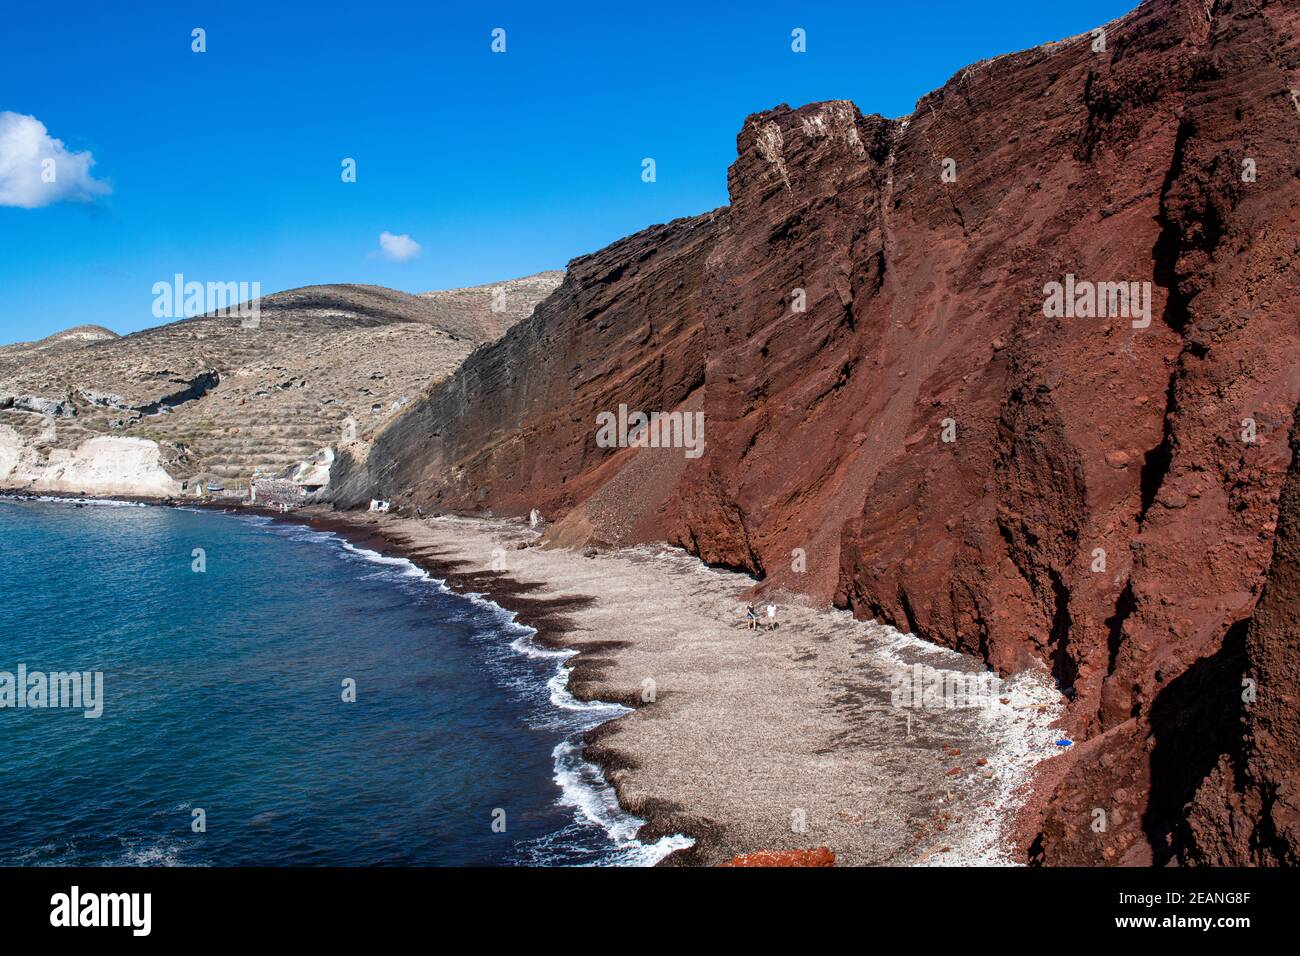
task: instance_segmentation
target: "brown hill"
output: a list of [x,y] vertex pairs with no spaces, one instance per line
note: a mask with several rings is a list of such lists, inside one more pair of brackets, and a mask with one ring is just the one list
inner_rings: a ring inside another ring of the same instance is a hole
[[[551,272],[483,287],[413,295],[373,286],[341,285],[306,287],[263,297],[257,327],[245,327],[238,315],[205,315],[118,337],[86,338],[83,326],[31,345],[0,350],[0,437],[30,462],[6,483],[21,485],[20,477],[59,449],[73,449],[88,439],[104,436],[146,439],[160,444],[168,473],[177,478],[202,473],[229,479],[247,479],[255,470],[276,471],[351,437],[364,441],[372,429],[431,383],[447,376],[473,351],[528,314],[563,275]],[[500,311],[493,311],[492,295],[500,288]]]
[[[1195,848],[1214,823],[1184,810],[1239,732],[1236,711],[1213,704],[1241,693],[1247,630],[1257,645],[1290,640],[1275,613],[1249,629],[1273,556],[1281,489],[1292,455],[1284,436],[1300,398],[1297,253],[1300,249],[1300,8],[1289,2],[1153,0],[1095,33],[982,62],[960,72],[902,121],[864,115],[847,101],[777,108],[746,120],[729,177],[730,207],[647,230],[573,263],[563,284],[537,311],[380,429],[372,448],[335,466],[337,504],[350,507],[375,494],[426,508],[520,514],[535,506],[556,521],[551,540],[628,542],[665,538],[716,564],[739,568],[984,658],[1001,671],[1044,665],[1071,700],[1068,731],[1080,739],[1044,782],[1042,819],[1031,821],[1025,851],[1046,863],[1153,863],[1215,855]],[[703,412],[706,450],[696,459],[678,449],[601,447],[597,416],[628,410]],[[1269,717],[1287,724],[1274,765],[1296,765],[1295,706]],[[1239,824],[1223,839],[1241,849],[1249,829]],[[1070,310],[1052,304],[1070,288]]]
[[99,325],[80,325],[51,335],[37,341],[16,343],[0,347],[0,361],[26,355],[30,358],[32,353],[58,350],[63,351],[80,348],[90,344],[113,340],[120,337],[114,332]]

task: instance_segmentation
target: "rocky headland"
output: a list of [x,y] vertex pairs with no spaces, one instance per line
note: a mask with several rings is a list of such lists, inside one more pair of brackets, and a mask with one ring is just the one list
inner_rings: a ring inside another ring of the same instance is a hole
[[[373,290],[335,286],[284,301],[285,313],[335,311],[370,316],[340,331],[346,346],[292,365],[257,353],[223,364],[208,357],[209,336],[240,343],[238,331],[180,322],[169,327],[175,357],[153,360],[148,335],[59,345],[31,366],[67,370],[33,378],[20,356],[0,355],[0,443],[55,447],[42,433],[106,418],[101,431],[171,445],[219,476],[271,454],[271,431],[283,427],[282,465],[328,444],[333,463],[318,496],[343,512],[391,501],[392,515],[345,517],[386,531],[390,545],[479,566],[521,543],[512,571],[574,606],[599,596],[593,618],[565,634],[584,653],[570,679],[577,691],[630,701],[653,678],[659,701],[604,727],[590,743],[630,810],[698,838],[710,863],[761,851],[830,850],[840,862],[918,862],[946,852],[934,829],[906,837],[936,771],[972,775],[969,799],[1014,818],[1010,860],[1047,865],[1283,864],[1297,861],[1300,718],[1296,695],[1300,457],[1291,433],[1300,403],[1300,5],[1264,0],[1152,0],[1092,32],[968,66],[899,119],[864,113],[847,100],[771,109],[743,121],[725,207],[647,229],[572,262],[560,283],[508,328],[482,330],[427,357],[406,346],[436,333]],[[1026,802],[978,791],[983,771],[941,764],[949,749],[990,762],[994,731],[914,753],[864,660],[888,625],[1013,680],[1046,674],[1066,746],[1040,764]],[[795,615],[784,641],[754,642],[727,622],[739,594],[774,596]],[[311,412],[285,403],[347,360],[351,397],[311,392]],[[863,784],[878,762],[910,766],[921,785],[885,793]],[[483,531],[457,515],[521,518],[537,512],[545,531]],[[639,412],[667,415],[663,444],[625,426]],[[133,372],[104,376],[99,355],[123,356]],[[792,807],[821,823],[805,836],[789,828]],[[688,566],[652,550],[667,544],[713,567]],[[680,441],[686,421],[701,423],[699,455]],[[334,440],[346,416],[359,421],[357,441]],[[228,410],[168,435],[202,407]],[[660,583],[648,604],[637,575]],[[619,637],[629,613],[646,626]],[[601,440],[610,417],[623,434]]]

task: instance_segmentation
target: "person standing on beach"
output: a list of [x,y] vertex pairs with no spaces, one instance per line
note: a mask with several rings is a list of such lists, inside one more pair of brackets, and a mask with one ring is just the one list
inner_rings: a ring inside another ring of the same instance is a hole
[[767,629],[772,632],[776,627],[776,607],[774,603],[769,603],[767,606]]
[[747,629],[757,629],[758,623],[758,616],[753,602],[746,605],[745,617]]

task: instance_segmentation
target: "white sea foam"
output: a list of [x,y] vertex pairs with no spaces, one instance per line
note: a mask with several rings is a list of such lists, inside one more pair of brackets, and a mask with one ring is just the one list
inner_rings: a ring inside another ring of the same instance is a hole
[[290,541],[306,543],[317,543],[327,541],[334,537],[332,533],[308,530],[298,533],[292,533],[285,535]]
[[532,639],[535,632],[532,628],[525,628],[521,625],[515,625],[528,632],[516,639],[510,645],[512,649],[518,653],[528,657],[548,659],[553,658],[567,659],[576,655],[578,652],[571,649],[554,649],[543,647]]
[[574,697],[568,689],[569,669],[561,666],[556,673],[547,683],[551,703],[558,708],[581,713],[599,715],[602,723],[606,720],[628,713],[631,709],[622,705],[595,700],[591,701],[580,701]]
[[36,501],[46,503],[52,503],[86,505],[109,507],[148,507],[147,503],[103,498],[88,498],[39,495],[35,496],[8,493],[0,495],[0,500],[27,501]]
[[403,557],[386,556],[372,550],[355,546],[345,539],[339,538],[331,533],[330,537],[337,540],[343,549],[352,556],[371,563],[383,566],[398,573],[400,577],[415,579],[441,587],[445,583],[431,576],[408,559]]
[[105,862],[109,866],[138,867],[168,867],[185,865],[180,859],[184,847],[165,840],[161,840],[151,845],[131,847],[127,848],[119,859]]
[[553,751],[556,768],[556,779],[562,790],[561,803],[573,807],[578,815],[603,828],[618,846],[621,861],[631,865],[652,866],[672,852],[692,846],[695,841],[682,835],[666,836],[651,844],[643,843],[635,838],[644,822],[623,810],[612,787],[608,783],[598,767],[582,758],[580,746],[564,740]]

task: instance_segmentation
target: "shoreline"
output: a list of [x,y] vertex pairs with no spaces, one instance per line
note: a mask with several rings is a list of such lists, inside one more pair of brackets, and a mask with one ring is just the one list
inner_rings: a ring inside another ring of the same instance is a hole
[[[546,650],[572,653],[560,666],[566,674],[565,689],[577,702],[614,704],[635,709],[640,699],[629,695],[598,696],[581,692],[578,686],[591,663],[583,658],[602,649],[595,645],[579,651],[567,638],[566,614],[584,605],[584,598],[542,598],[529,596],[539,588],[534,584],[517,581],[504,572],[466,569],[462,560],[440,559],[423,549],[407,547],[367,522],[357,520],[347,512],[336,512],[314,506],[286,513],[250,506],[229,506],[212,503],[200,506],[205,510],[253,514],[336,534],[356,548],[366,549],[387,557],[405,559],[462,597],[476,597],[514,615],[514,622],[532,630],[531,640]],[[619,714],[580,734],[582,758],[596,766],[605,781],[612,788],[623,811],[645,821],[635,838],[646,846],[666,837],[685,836],[694,841],[692,846],[669,852],[655,866],[692,865],[703,851],[704,833],[684,833],[656,814],[630,808],[610,774],[618,758],[603,759],[592,749],[603,729],[622,718]],[[396,521],[417,519],[394,517]]]
[[[631,707],[636,701],[607,699],[573,693],[573,685],[582,653],[565,641],[564,612],[581,601],[530,599],[525,596],[537,586],[517,582],[497,572],[461,571],[456,561],[441,561],[403,546],[385,534],[327,508],[313,506],[284,513],[273,509],[231,501],[120,495],[103,496],[64,492],[27,492],[0,488],[0,499],[65,502],[92,505],[106,505],[170,507],[266,518],[276,522],[331,533],[355,549],[371,551],[384,557],[404,559],[464,599],[476,597],[513,616],[513,622],[533,630],[531,637],[543,650],[571,653],[559,666],[566,675],[565,688],[579,703],[601,703]],[[677,835],[693,838],[695,845],[670,852],[653,865],[688,865],[700,841],[691,835],[656,828],[652,819],[629,810],[609,776],[607,767],[591,755],[592,738],[604,726],[619,719],[618,714],[577,735],[582,748],[581,758],[594,765],[618,800],[620,809],[645,821],[634,839],[646,845]],[[488,583],[494,588],[491,598],[477,588]]]
[[[568,651],[566,686],[575,701],[616,703],[632,709],[582,733],[583,758],[598,767],[625,812],[646,821],[636,838],[645,845],[678,834],[696,841],[658,860],[660,866],[718,864],[743,853],[831,848],[840,863],[851,865],[1012,864],[1011,845],[1043,760],[1055,755],[1043,741],[1060,711],[1028,674],[1006,681],[1000,702],[974,711],[901,711],[889,705],[888,674],[921,662],[948,672],[975,673],[974,660],[842,612],[808,607],[795,595],[782,596],[778,631],[749,633],[732,616],[752,578],[708,567],[667,546],[645,546],[586,557],[574,552],[535,546],[539,535],[516,520],[385,515],[312,506],[285,513],[234,502],[119,497],[115,500],[251,514],[336,534],[354,546],[407,560],[458,593],[483,599],[513,613],[543,648]],[[16,494],[12,496],[95,500],[93,496]],[[642,673],[657,675],[649,702]]]

